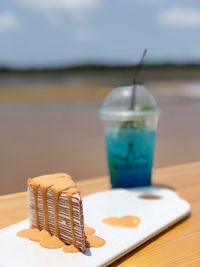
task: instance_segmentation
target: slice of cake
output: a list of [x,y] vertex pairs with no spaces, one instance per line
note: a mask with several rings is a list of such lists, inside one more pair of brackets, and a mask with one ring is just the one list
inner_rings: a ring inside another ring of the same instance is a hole
[[51,235],[56,237],[63,241],[66,245],[72,245],[82,251],[86,250],[86,237],[84,231],[84,224],[82,204],[80,193],[75,183],[70,176],[64,173],[58,173],[54,174],[46,175],[28,179],[29,207],[30,228],[36,228],[41,231],[44,230],[48,231]]

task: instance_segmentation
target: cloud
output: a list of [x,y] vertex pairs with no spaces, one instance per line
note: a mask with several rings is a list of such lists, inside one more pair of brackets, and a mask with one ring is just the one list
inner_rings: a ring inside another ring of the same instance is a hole
[[158,18],[160,24],[163,25],[170,27],[183,28],[195,28],[200,27],[200,9],[187,8],[181,7],[172,7],[174,8],[170,8],[161,13]]
[[19,0],[23,5],[40,10],[44,12],[55,14],[56,13],[64,13],[69,15],[75,18],[79,18],[84,16],[89,12],[95,8],[99,6],[100,0]]
[[67,16],[71,18],[74,24],[74,29],[73,33],[75,38],[80,42],[85,43],[92,40],[93,36],[90,31],[90,27],[87,23],[87,19],[89,15],[92,11],[96,9],[100,6],[101,0],[16,0],[22,5],[28,8],[39,10],[44,15],[45,15],[50,23],[57,26],[63,21],[63,17],[67,15]]
[[15,15],[9,12],[4,12],[0,13],[0,32],[1,32],[14,29],[18,27],[19,26],[19,22]]

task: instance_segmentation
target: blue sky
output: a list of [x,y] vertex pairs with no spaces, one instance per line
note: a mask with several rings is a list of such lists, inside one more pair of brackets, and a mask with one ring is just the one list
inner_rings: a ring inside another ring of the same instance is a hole
[[97,62],[101,63],[128,64],[137,62],[144,48],[148,48],[147,61],[200,61],[200,2],[195,0],[106,0],[0,0],[0,65],[29,66],[47,66],[70,65],[82,63],[92,63]]

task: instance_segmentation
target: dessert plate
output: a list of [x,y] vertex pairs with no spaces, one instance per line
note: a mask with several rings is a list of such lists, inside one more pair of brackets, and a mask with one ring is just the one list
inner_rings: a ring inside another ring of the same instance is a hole
[[[115,189],[96,193],[83,198],[84,219],[86,224],[96,229],[96,234],[104,239],[106,243],[103,247],[97,248],[90,248],[84,254],[80,253],[64,253],[61,248],[52,250],[43,248],[39,244],[29,240],[17,237],[16,234],[20,229],[28,228],[28,220],[19,223],[0,230],[0,267],[53,267],[57,266],[62,267],[71,266],[69,267],[79,266],[83,267],[106,266],[120,257],[129,252],[156,235],[186,217],[190,214],[190,206],[185,200],[181,199],[175,191],[162,187],[148,187],[129,190],[121,189]],[[121,217],[131,215],[139,217],[141,220],[140,224],[135,228],[125,228],[108,225],[103,223],[102,220],[109,217]]]

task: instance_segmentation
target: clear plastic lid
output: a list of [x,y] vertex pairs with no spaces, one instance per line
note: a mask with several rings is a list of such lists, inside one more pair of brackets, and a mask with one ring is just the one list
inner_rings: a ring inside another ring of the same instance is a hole
[[[120,87],[112,90],[105,98],[101,109],[99,113],[102,120],[114,120],[125,121],[132,120],[137,117],[143,117],[148,115],[152,113],[159,112],[159,109],[154,97],[146,90],[144,86],[140,85],[136,85],[133,90],[133,86]],[[133,104],[134,101],[134,106]]]

